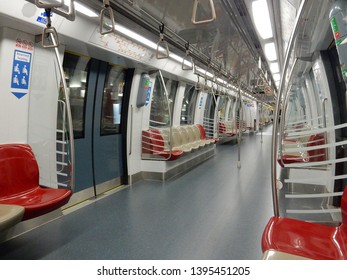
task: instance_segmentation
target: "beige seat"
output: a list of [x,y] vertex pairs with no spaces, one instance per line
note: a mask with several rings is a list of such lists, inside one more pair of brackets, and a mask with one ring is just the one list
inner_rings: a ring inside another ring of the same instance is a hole
[[199,148],[199,144],[198,146],[192,139],[192,135],[191,137],[190,132],[187,126],[182,126],[181,125],[180,130],[183,136],[184,142],[185,140],[185,145],[189,146],[192,150],[195,150]]
[[200,147],[203,147],[209,144],[209,141],[208,141],[201,139],[200,131],[198,127],[196,125],[192,125],[194,126],[191,126],[192,132],[193,132],[195,141],[197,141],[198,142]]
[[25,208],[21,206],[15,205],[4,204],[0,204],[0,231],[2,231],[7,229],[15,225],[21,221],[24,214]]
[[192,151],[192,147],[191,149],[190,145],[187,145],[187,140],[186,138],[181,131],[181,128],[179,127],[173,127],[172,138],[173,144],[172,144],[174,149],[178,149],[183,151],[186,153],[188,153]]
[[265,251],[262,257],[262,260],[309,260],[311,259],[300,256],[295,255],[275,250],[269,250]]
[[189,143],[194,150],[198,149],[200,147],[200,143],[195,139],[195,135],[193,130],[192,127],[193,126],[188,125],[186,126],[185,127],[184,125],[183,130],[184,128],[188,136],[188,139]]

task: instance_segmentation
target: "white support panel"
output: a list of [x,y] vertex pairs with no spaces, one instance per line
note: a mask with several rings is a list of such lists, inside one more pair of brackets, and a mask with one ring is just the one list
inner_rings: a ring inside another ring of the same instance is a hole
[[30,93],[30,87],[34,48],[34,36],[23,32],[5,27],[0,29],[0,57],[2,58],[0,62],[0,119],[3,120],[0,124],[0,143],[27,143],[28,125],[28,113]]

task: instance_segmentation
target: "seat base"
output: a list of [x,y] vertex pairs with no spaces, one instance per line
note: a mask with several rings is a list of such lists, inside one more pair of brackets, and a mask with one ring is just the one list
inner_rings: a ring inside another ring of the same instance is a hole
[[22,219],[23,220],[31,219],[57,209],[61,207],[67,203],[70,198],[72,194],[72,190],[62,189],[58,189],[46,188],[39,186],[37,186],[24,193],[20,193],[16,196],[4,197],[0,199],[0,204],[11,204],[20,206],[24,207],[25,211],[24,215]]
[[268,250],[266,251],[265,251],[262,257],[262,260],[309,260],[311,259],[307,258],[300,256],[282,252],[281,251],[273,250]]
[[0,204],[0,231],[2,231],[7,229],[15,225],[21,221],[24,214],[25,208],[21,206],[15,205],[4,204]]

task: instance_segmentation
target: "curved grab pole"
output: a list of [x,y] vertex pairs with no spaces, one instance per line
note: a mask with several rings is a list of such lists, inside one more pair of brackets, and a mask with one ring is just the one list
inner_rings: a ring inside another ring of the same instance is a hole
[[[74,148],[74,137],[72,120],[72,116],[69,97],[63,66],[60,56],[58,48],[59,44],[59,39],[55,28],[51,26],[51,18],[50,20],[51,12],[51,5],[44,6],[47,18],[47,24],[43,31],[42,36],[42,46],[45,48],[54,48],[55,53],[56,57],[63,86],[63,90],[66,104],[66,110],[68,123],[70,152],[70,159],[71,163],[70,170],[70,189],[74,192],[74,169],[75,163]],[[47,45],[45,43],[45,37],[49,37],[52,43]],[[35,4],[39,7],[43,6],[36,0]],[[62,0],[62,5],[65,2]],[[38,2],[41,5],[37,5]],[[45,7],[49,6],[49,8]]]
[[[71,109],[69,97],[67,87],[64,71],[62,62],[61,61],[59,52],[58,47],[55,47],[54,49],[59,68],[63,86],[63,90],[66,104],[66,108],[68,124],[70,149],[71,164],[70,169],[71,178],[70,179],[70,187],[73,192],[74,190],[74,177],[75,179],[74,173],[75,159],[74,138]],[[56,44],[54,36],[51,33],[51,39],[54,45],[55,44]]]
[[322,102],[323,114],[323,127],[326,128],[327,126],[326,111],[326,101],[329,99],[326,97],[324,97],[321,102]]
[[164,93],[166,97],[168,107],[169,119],[169,123],[170,127],[169,132],[169,142],[170,154],[168,158],[169,159],[171,158],[172,154],[172,116],[171,111],[169,98],[167,90],[164,79],[160,70],[159,69],[159,73],[161,81],[163,85],[164,91]]
[[[281,122],[279,136],[278,142],[280,158],[282,165],[283,166],[284,166],[283,157],[283,137],[285,130],[286,116],[285,112],[287,112],[287,110],[289,102],[289,98],[288,89],[286,88],[287,89],[283,90],[282,94],[284,94],[284,101],[283,108],[281,116]],[[290,72],[289,77],[291,77],[297,64],[299,60],[297,57],[296,57],[294,61]]]
[[[114,18],[113,9],[111,8],[109,0],[103,0],[103,7],[100,13],[99,21],[100,19],[99,28],[100,34],[103,35],[109,34],[114,32],[115,30],[115,22]],[[109,16],[111,21],[111,25],[110,28],[106,29],[104,29],[104,25],[107,26],[109,25],[105,24],[105,19],[107,12]]]
[[64,0],[61,0],[60,4],[59,2],[52,3],[42,2],[39,0],[35,0],[35,5],[39,8],[47,9],[56,8],[60,8],[64,6]]
[[239,121],[237,137],[238,147],[238,158],[237,167],[240,168],[241,168],[241,141],[243,126],[243,108],[242,104],[241,87],[241,81],[240,79],[238,90],[239,105],[239,109],[238,112],[239,112],[238,117]]
[[286,74],[287,74],[287,69],[289,65],[290,55],[293,49],[296,37],[300,28],[299,24],[299,20],[302,18],[303,12],[308,4],[309,0],[302,0],[295,22],[294,28],[289,41],[285,57],[283,71],[281,77],[279,91],[277,98],[277,101],[273,126],[272,139],[271,167],[271,175],[272,189],[273,203],[274,215],[278,217],[279,215],[279,208],[277,192],[277,170],[276,163],[277,165],[277,160],[278,136],[277,138],[278,128],[279,112],[281,104],[281,98],[283,94]]
[[192,23],[196,25],[201,24],[209,23],[214,21],[216,19],[216,15],[215,8],[213,0],[209,0],[209,2],[211,10],[211,18],[209,19],[198,21],[196,20],[197,10],[199,4],[199,0],[194,0],[193,6],[192,19]]

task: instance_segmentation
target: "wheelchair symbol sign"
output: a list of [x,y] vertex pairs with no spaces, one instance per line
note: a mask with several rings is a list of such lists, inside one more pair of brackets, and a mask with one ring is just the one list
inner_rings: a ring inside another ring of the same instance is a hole
[[20,98],[24,96],[27,92],[28,94],[31,63],[31,58],[32,54],[27,52],[16,50],[15,49],[12,69],[11,86],[11,90],[14,95],[18,98]]

